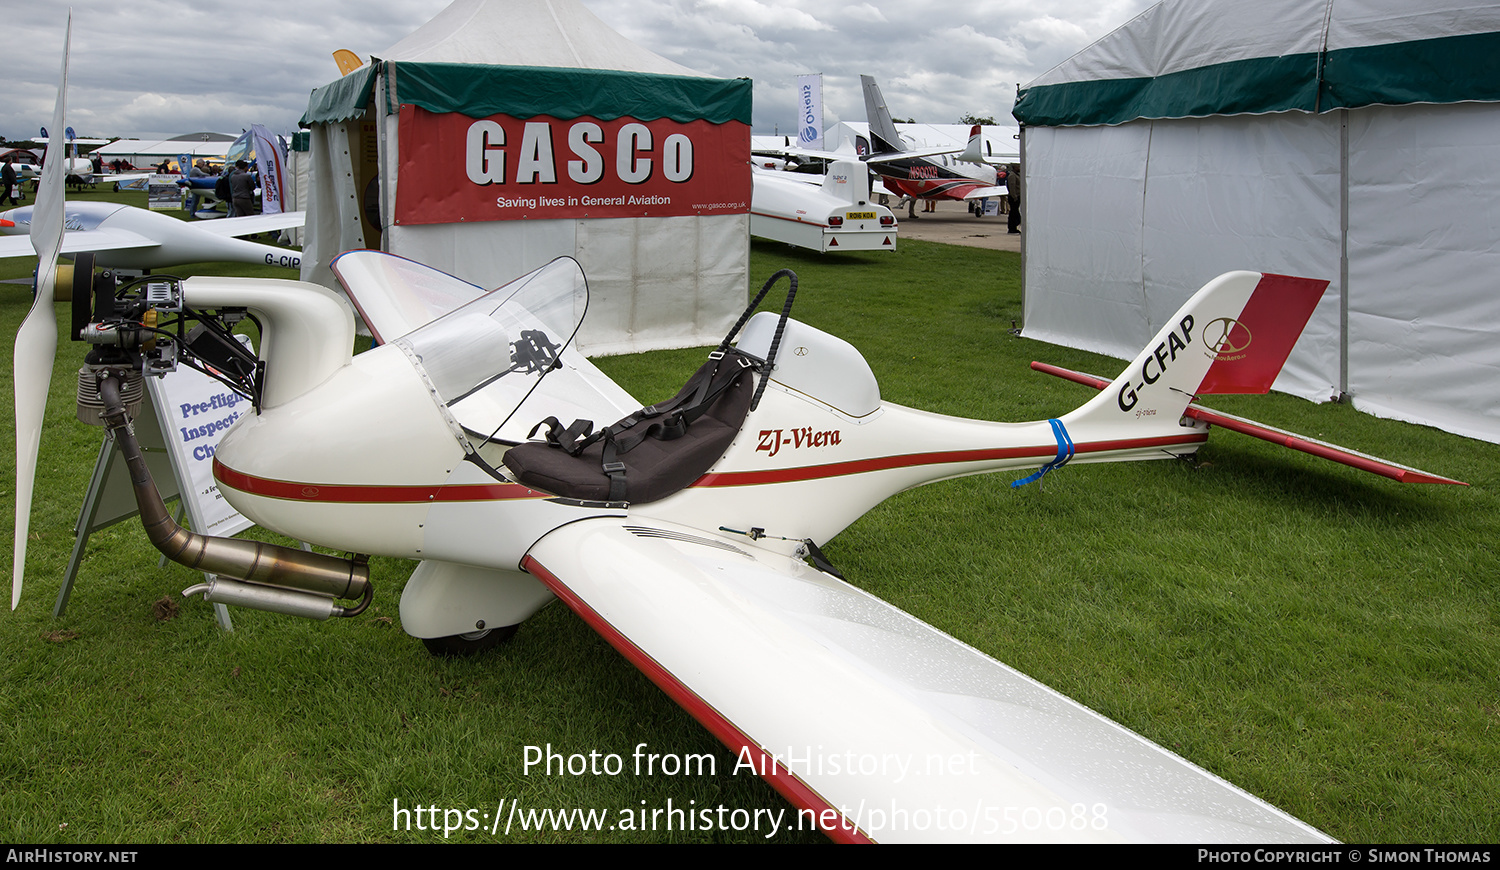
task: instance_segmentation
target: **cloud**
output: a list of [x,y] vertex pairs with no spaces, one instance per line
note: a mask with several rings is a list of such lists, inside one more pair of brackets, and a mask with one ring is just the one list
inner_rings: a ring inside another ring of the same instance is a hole
[[[965,113],[1008,116],[1017,82],[1025,83],[1144,10],[1148,0],[929,0],[901,3],[824,0],[584,0],[584,5],[604,22],[651,51],[709,75],[754,78],[756,132],[794,128],[796,75],[822,71],[829,117],[864,120],[859,74],[874,75],[896,115],[949,124]],[[325,0],[282,7],[250,7],[226,0],[141,0],[127,5],[105,0],[72,0],[75,19],[69,114],[81,134],[157,136],[209,129],[233,134],[255,122],[289,132],[305,109],[309,91],[338,77],[330,53],[346,47],[366,58],[389,47],[443,9],[446,0]],[[0,136],[29,137],[50,118],[58,74],[65,12],[48,4],[22,4],[6,12],[7,95],[0,102]]]

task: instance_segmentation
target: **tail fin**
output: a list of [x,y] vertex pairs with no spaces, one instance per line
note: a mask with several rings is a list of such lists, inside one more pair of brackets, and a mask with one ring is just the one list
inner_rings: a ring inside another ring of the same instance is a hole
[[1194,395],[1214,393],[1267,393],[1329,282],[1260,273],[1234,272],[1219,277],[1196,293],[1115,382],[1033,361],[1032,368],[1102,390],[1101,394],[1062,419],[1066,427],[1088,430],[1079,439],[1123,442],[1140,434],[1140,423],[1174,428],[1184,416],[1202,424],[1215,425],[1403,482],[1467,485],[1461,482],[1189,403]]
[[873,77],[861,75],[861,81],[864,93],[872,149],[875,154],[899,153],[907,150],[883,98],[880,90]]
[[986,163],[983,153],[983,144],[980,125],[974,125],[971,130],[966,148],[956,159],[962,161],[982,165]]
[[1068,427],[1152,421],[1175,427],[1193,396],[1210,393],[1267,393],[1329,283],[1325,281],[1243,271],[1227,273],[1208,283],[1187,301],[1120,375],[1101,394],[1063,418]]

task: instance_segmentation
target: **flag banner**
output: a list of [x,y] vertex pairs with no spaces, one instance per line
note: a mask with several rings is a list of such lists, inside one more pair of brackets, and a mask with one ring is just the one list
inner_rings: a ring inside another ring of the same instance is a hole
[[285,175],[286,155],[279,136],[274,134],[262,125],[253,125],[251,129],[262,196],[262,213],[267,214],[279,214],[283,212],[283,199],[285,188]]
[[814,150],[826,150],[823,139],[822,74],[800,75],[797,80],[798,114],[798,142],[801,147]]

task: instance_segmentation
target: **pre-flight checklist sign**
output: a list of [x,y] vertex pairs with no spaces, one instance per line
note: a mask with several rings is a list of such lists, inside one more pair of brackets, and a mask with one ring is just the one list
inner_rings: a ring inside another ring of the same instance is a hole
[[[228,537],[253,525],[223,499],[212,476],[212,459],[220,439],[234,421],[251,410],[251,402],[205,374],[183,366],[163,377],[146,379],[147,396],[133,427],[157,488],[164,499],[179,498],[189,526],[198,533]],[[53,613],[61,617],[68,603],[91,532],[138,515],[130,477],[112,437],[106,435],[75,528],[75,543]],[[231,627],[230,615],[222,604],[213,605],[219,622],[226,629]]]
[[748,213],[750,200],[748,81],[575,70],[529,70],[530,78],[516,78],[515,68],[479,68],[511,79],[498,87],[524,85],[524,92],[468,87],[465,94],[503,94],[503,98],[480,98],[472,104],[433,98],[430,81],[414,83],[400,76],[399,161],[395,219],[401,225],[481,221],[723,215]]

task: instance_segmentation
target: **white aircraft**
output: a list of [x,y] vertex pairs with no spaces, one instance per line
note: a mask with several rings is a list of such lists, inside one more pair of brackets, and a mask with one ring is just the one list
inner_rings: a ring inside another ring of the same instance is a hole
[[[495,645],[554,596],[563,600],[835,840],[1328,842],[1322,833],[842,580],[817,547],[896,491],[956,476],[1063,464],[1164,458],[1194,453],[1223,416],[1189,407],[1200,393],[1267,390],[1327,283],[1244,271],[1220,276],[1192,297],[1105,391],[1061,418],[1011,425],[928,414],[883,401],[869,365],[852,345],[789,317],[797,280],[788,271],[772,276],[735,328],[675,398],[643,408],[570,346],[589,300],[577,263],[564,258],[489,292],[416,263],[372,250],[338,258],[333,268],[381,346],[353,357],[354,312],[338,293],[297,281],[200,277],[117,284],[82,265],[73,274],[75,335],[90,345],[80,395],[99,407],[129,466],[147,535],[165,555],[219,577],[189,591],[212,600],[322,619],[360,614],[373,595],[366,562],[192,533],[175,525],[153,486],[120,396],[142,378],[190,361],[220,374],[254,404],[223,437],[214,459],[220,491],[244,514],[265,527],[335,549],[422,560],[401,596],[401,625],[437,652],[468,652]],[[15,365],[18,458],[13,608],[21,593],[36,451],[55,348],[55,261],[62,238],[62,198],[54,174],[44,185],[32,240],[39,258],[37,300],[17,335]],[[259,360],[235,342],[187,341],[189,323],[215,331],[248,310],[262,329]],[[1315,452],[1409,481],[1456,482],[1319,444]],[[782,313],[749,314],[781,277],[791,279]]]
[[818,251],[896,250],[897,223],[889,209],[874,202],[871,196],[868,171],[849,148],[848,154],[833,162],[825,175],[819,176],[753,167],[750,230],[752,235]]
[[[1007,190],[999,173],[981,154],[982,144],[981,127],[973,126],[965,148],[947,146],[910,148],[898,131],[877,84],[871,76],[861,76],[867,111],[870,139],[857,157],[879,176],[879,191],[910,198],[913,204],[918,199],[947,199],[970,201],[1006,195]],[[756,160],[788,157],[830,159],[838,153],[798,148],[788,144],[783,147],[755,151]]]
[[[495,645],[553,597],[559,597],[800,808],[818,815],[831,837],[903,842],[927,838],[991,840],[1324,841],[1323,834],[847,583],[821,560],[818,546],[888,496],[923,483],[982,472],[1191,455],[1225,417],[1189,406],[1200,393],[1266,390],[1327,283],[1247,272],[1225,274],[1194,296],[1108,388],[1074,412],[1052,420],[1007,424],[938,416],[884,402],[869,366],[852,346],[786,314],[747,315],[675,398],[643,408],[570,347],[588,303],[586,280],[574,261],[562,259],[491,292],[384,252],[355,251],[339,257],[333,268],[381,346],[353,357],[354,314],[336,293],[305,282],[198,277],[122,287],[100,282],[83,304],[90,376],[134,477],[147,535],[166,555],[219,578],[186,591],[214,601],[321,619],[360,614],[374,593],[363,556],[341,559],[245,541],[202,537],[175,526],[149,481],[118,395],[135,380],[193,357],[182,337],[192,317],[222,327],[214,311],[249,311],[262,326],[260,361],[226,344],[197,361],[226,375],[255,405],[224,437],[214,457],[219,490],[240,512],[264,527],[336,550],[422,560],[401,595],[401,626],[437,652],[469,652]],[[917,814],[962,806],[976,827],[942,831],[896,821],[895,807]],[[51,368],[51,357],[17,353],[17,388]],[[939,766],[839,766],[853,759],[936,759]],[[1380,462],[1377,471],[1408,481],[1454,482]],[[1047,822],[1024,829],[1007,823],[1004,808],[1025,808]]]
[[[244,240],[240,236],[299,227],[305,223],[305,212],[238,217],[190,223],[159,213],[122,204],[84,201],[64,203],[66,232],[62,240],[60,252],[66,255],[95,251],[97,266],[112,268],[150,270],[191,263],[217,261],[265,264],[300,269],[300,252]],[[40,206],[40,198],[37,204],[0,212],[0,257],[35,256],[28,237]]]
[[[102,183],[122,184],[152,177],[153,172],[94,173],[92,162],[88,158],[76,157],[64,160],[65,167],[64,174],[68,180],[78,184],[96,185]],[[19,180],[28,180],[39,178],[43,172],[37,167],[30,164],[17,164],[16,168]]]
[[[91,159],[77,156],[77,145],[100,145],[109,144],[110,140],[102,139],[80,139],[72,134],[72,129],[68,128],[65,140],[65,155],[62,159],[64,174],[69,182],[76,184],[125,183],[151,177],[153,173],[148,171],[109,174],[95,171]],[[17,164],[18,178],[28,180],[41,177],[41,168],[31,164]],[[51,154],[51,138],[44,127],[40,135],[31,140],[47,147],[47,153]]]

